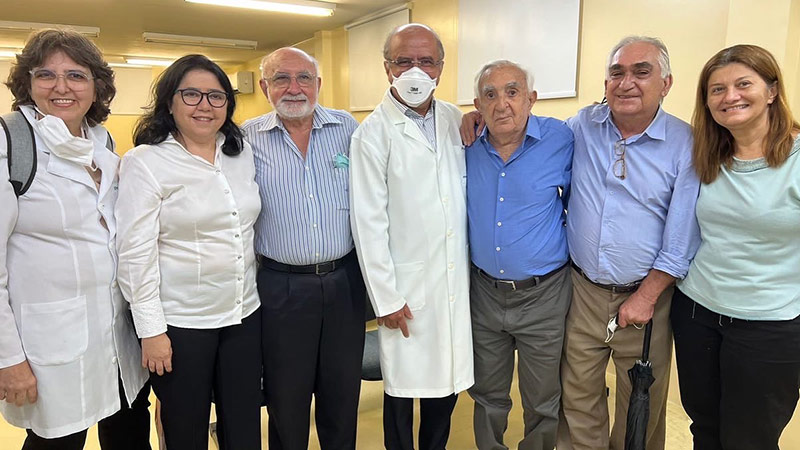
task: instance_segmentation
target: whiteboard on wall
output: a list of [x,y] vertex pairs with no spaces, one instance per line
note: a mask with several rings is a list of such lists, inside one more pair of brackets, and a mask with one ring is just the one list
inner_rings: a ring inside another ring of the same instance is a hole
[[115,78],[115,84],[117,91],[116,95],[111,104],[111,110],[113,115],[140,115],[144,113],[143,107],[147,106],[150,98],[151,83],[153,82],[153,72],[151,68],[119,67],[114,68]]
[[[4,84],[0,84],[0,114],[4,114],[11,111],[11,104],[13,100],[13,97],[9,89]],[[7,81],[11,66],[11,60],[0,60],[0,82],[4,83]]]
[[348,48],[350,88],[350,111],[371,111],[380,103],[389,85],[383,64],[383,46],[386,38],[393,29],[409,22],[409,9],[405,9],[386,15],[348,29]]
[[576,86],[580,8],[580,0],[492,0],[489,8],[485,0],[459,0],[458,25],[458,72],[457,103],[463,105],[472,104],[474,96],[474,77],[483,65],[493,60],[506,59],[516,62],[533,72],[539,99],[571,97],[576,96]]

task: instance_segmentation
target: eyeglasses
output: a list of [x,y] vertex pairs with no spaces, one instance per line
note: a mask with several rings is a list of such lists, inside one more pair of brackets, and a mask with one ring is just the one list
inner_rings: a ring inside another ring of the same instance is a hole
[[401,68],[410,68],[414,66],[419,67],[423,69],[431,69],[436,67],[440,65],[444,60],[435,60],[432,58],[422,58],[418,60],[414,60],[407,58],[399,58],[395,60],[386,60],[391,64],[395,65]]
[[311,87],[314,83],[317,77],[307,72],[303,72],[293,76],[283,73],[276,74],[268,80],[268,83],[276,88],[281,89],[289,87],[293,78],[299,86],[304,88]]
[[62,74],[58,74],[48,69],[43,69],[39,68],[28,71],[32,78],[32,83],[44,89],[50,89],[56,86],[58,78],[63,78],[69,88],[76,92],[84,90],[88,88],[90,80],[95,79],[91,75],[79,70],[69,70]]
[[616,141],[614,145],[614,152],[616,159],[613,165],[613,172],[616,177],[622,180],[626,179],[626,164],[625,160],[626,144],[625,139],[621,139]]
[[209,105],[215,108],[221,108],[225,106],[228,100],[228,96],[225,92],[213,90],[205,93],[193,88],[187,88],[183,89],[178,89],[175,93],[179,93],[183,102],[188,106],[196,106],[200,104],[205,96],[209,104]]

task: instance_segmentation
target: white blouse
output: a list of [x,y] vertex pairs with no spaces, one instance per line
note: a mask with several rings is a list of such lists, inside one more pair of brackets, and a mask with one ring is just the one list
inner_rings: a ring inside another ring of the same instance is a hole
[[120,171],[119,196],[115,213],[118,226],[117,246],[119,255],[118,281],[124,296],[130,303],[137,334],[142,338],[155,336],[165,332],[168,326],[201,329],[218,328],[238,324],[260,306],[256,286],[256,262],[253,248],[254,224],[260,211],[260,199],[256,183],[252,150],[245,141],[243,151],[238,156],[228,156],[220,151],[225,137],[220,133],[217,138],[214,164],[190,153],[171,136],[158,145],[139,145],[124,155]]

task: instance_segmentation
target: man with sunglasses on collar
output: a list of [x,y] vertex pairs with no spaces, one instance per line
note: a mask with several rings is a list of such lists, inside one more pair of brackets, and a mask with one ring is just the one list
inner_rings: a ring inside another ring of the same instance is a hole
[[[567,234],[573,269],[573,299],[567,318],[562,365],[562,402],[564,415],[557,445],[559,449],[623,449],[631,383],[627,372],[642,355],[643,325],[653,319],[650,353],[655,381],[650,390],[650,414],[647,429],[647,450],[662,450],[665,443],[666,405],[672,346],[669,313],[674,281],[685,276],[700,242],[694,212],[700,183],[691,162],[692,137],[689,125],[664,111],[661,102],[672,86],[668,52],[663,43],[655,38],[632,36],[622,40],[610,51],[605,79],[605,95],[608,103],[588,106],[566,121],[575,134],[572,187],[567,216]],[[605,372],[609,357],[613,358],[616,372],[616,403],[614,425],[609,438]],[[620,328],[610,337],[606,332],[606,325],[615,317]]]
[[262,209],[255,227],[255,245],[259,263],[257,282],[262,305],[262,346],[264,365],[264,386],[269,416],[269,448],[274,449],[304,449],[308,447],[311,399],[315,398],[315,421],[321,448],[355,449],[356,429],[365,325],[365,290],[356,258],[350,229],[348,187],[350,138],[358,124],[349,113],[317,105],[321,80],[316,59],[296,48],[280,48],[262,59],[260,87],[275,111],[246,122],[242,127],[246,138],[253,148]]

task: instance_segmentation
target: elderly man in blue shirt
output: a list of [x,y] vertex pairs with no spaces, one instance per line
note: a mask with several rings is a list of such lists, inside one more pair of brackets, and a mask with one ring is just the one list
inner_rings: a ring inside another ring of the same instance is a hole
[[[567,319],[562,372],[564,426],[559,435],[558,449],[622,449],[631,387],[627,371],[641,357],[643,333],[640,326],[653,319],[653,332],[650,350],[655,382],[651,388],[650,415],[647,430],[647,450],[661,450],[665,443],[665,415],[672,346],[669,313],[674,281],[684,277],[699,244],[695,213],[699,184],[691,159],[692,138],[689,125],[664,111],[660,103],[670,90],[672,83],[667,49],[660,40],[646,37],[627,37],[610,51],[605,82],[606,104],[589,105],[567,121],[575,136],[572,193],[568,206],[567,233],[573,268],[573,300]],[[605,371],[609,357],[613,358],[616,371],[616,401],[614,425],[609,439]],[[613,331],[614,316],[620,328]]]
[[275,110],[246,122],[241,128],[253,149],[262,209],[255,226],[255,247],[259,260],[257,280],[262,307],[262,346],[264,365],[264,384],[269,415],[269,449],[304,449],[308,447],[311,399],[314,395],[317,434],[322,448],[355,449],[356,429],[364,335],[366,295],[357,260],[350,226],[348,188],[350,139],[358,124],[348,112],[321,107],[317,102],[321,81],[316,60],[301,50],[294,48],[280,48],[262,59],[260,87]]
[[516,350],[519,356],[518,371],[524,412],[525,436],[519,444],[520,449],[550,450],[555,446],[560,396],[559,366],[566,314],[569,307],[572,285],[570,276],[565,225],[565,208],[570,186],[573,140],[571,130],[561,120],[531,115],[530,110],[537,97],[531,74],[514,62],[499,60],[485,65],[476,76],[474,104],[485,120],[487,128],[467,150],[469,240],[471,251],[470,299],[473,333],[475,385],[468,391],[475,401],[474,428],[477,447],[481,449],[506,449],[503,438],[511,408],[510,390]]

